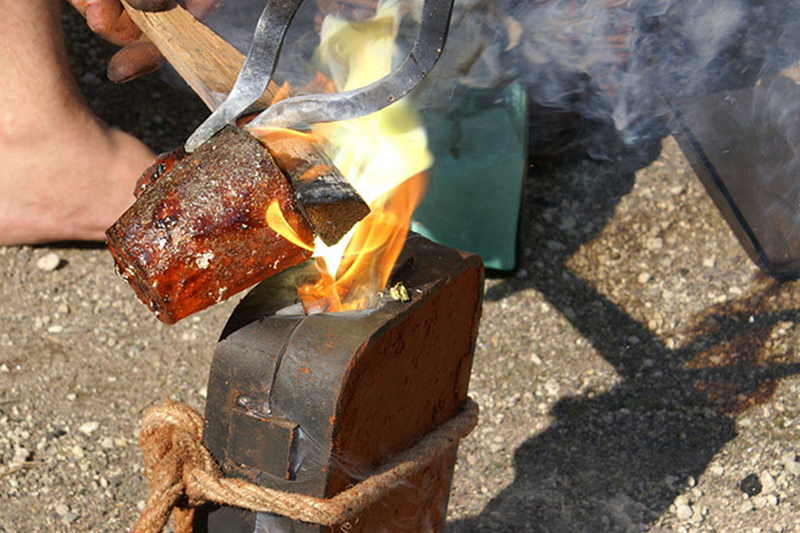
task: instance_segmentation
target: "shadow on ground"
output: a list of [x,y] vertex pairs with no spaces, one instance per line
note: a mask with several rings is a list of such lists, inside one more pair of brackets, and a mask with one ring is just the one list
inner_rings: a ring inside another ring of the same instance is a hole
[[[724,444],[735,437],[735,416],[750,406],[769,400],[777,385],[777,378],[800,373],[800,365],[774,359],[764,361],[761,349],[776,322],[798,320],[798,309],[767,311],[765,303],[782,290],[782,285],[769,279],[757,280],[758,293],[707,310],[701,317],[695,317],[692,341],[677,349],[670,349],[652,332],[571,271],[565,264],[584,242],[593,239],[606,224],[619,200],[632,188],[635,170],[648,164],[648,158],[613,164],[583,161],[584,171],[566,173],[550,168],[534,172],[528,182],[526,218],[538,231],[528,231],[523,238],[533,254],[521,266],[534,274],[527,278],[507,278],[487,291],[487,299],[494,302],[528,286],[541,293],[614,368],[622,381],[609,392],[560,399],[550,414],[556,419],[545,431],[527,440],[514,453],[515,480],[486,506],[480,516],[448,523],[449,533],[495,530],[557,533],[639,531],[665,513],[677,495],[684,491],[690,476],[697,478]],[[576,225],[598,229],[571,240],[556,225],[567,216],[580,217]],[[563,246],[549,247],[544,237],[557,236]],[[591,180],[571,179],[567,176],[592,176]],[[546,217],[542,213],[556,209],[557,215]]]

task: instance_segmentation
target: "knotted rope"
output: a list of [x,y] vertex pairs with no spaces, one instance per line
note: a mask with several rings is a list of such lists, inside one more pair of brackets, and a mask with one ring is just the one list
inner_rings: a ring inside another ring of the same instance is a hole
[[238,507],[252,511],[278,514],[296,520],[328,526],[348,521],[379,500],[409,477],[420,471],[470,433],[477,423],[479,408],[473,400],[467,397],[459,414],[436,428],[411,448],[395,456],[379,468],[374,475],[329,499],[284,492],[252,484],[240,479],[224,477],[216,462],[202,443],[203,419],[197,411],[181,403],[169,400],[148,410],[143,418],[140,442],[144,453],[145,469],[151,490],[146,506],[134,529],[134,533],[161,533],[172,514],[175,533],[191,533],[194,508],[206,502]]

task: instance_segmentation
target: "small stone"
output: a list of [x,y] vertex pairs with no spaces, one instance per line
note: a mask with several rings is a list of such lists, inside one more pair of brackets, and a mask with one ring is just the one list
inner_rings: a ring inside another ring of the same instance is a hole
[[114,448],[115,447],[114,440],[110,437],[104,437],[100,442],[100,446],[104,449],[109,450]]
[[62,517],[62,522],[63,522],[68,525],[71,524],[76,521],[79,517],[80,516],[76,514],[71,511],[69,511],[64,515]]
[[74,456],[78,459],[83,459],[85,456],[85,452],[83,448],[77,445],[76,445],[71,448],[71,450]]
[[688,497],[682,494],[676,497],[673,502],[676,507],[684,506],[688,506],[689,502]]
[[68,505],[64,503],[60,503],[55,506],[55,511],[59,516],[63,516],[67,514],[70,510],[69,506]]
[[648,239],[646,243],[646,248],[651,251],[655,251],[660,250],[663,246],[663,240],[659,237],[653,237],[655,238]]
[[31,456],[30,451],[23,447],[19,446],[15,446],[14,449],[13,456],[11,460],[11,465],[20,465],[26,462]]
[[757,495],[752,498],[752,502],[754,507],[758,509],[763,509],[767,504],[767,500],[765,496],[761,495]]
[[9,373],[10,371],[9,367],[5,364],[1,364],[3,365],[0,365],[0,373]]
[[144,500],[141,500],[136,503],[137,510],[142,511],[145,509],[146,503]]
[[637,281],[642,284],[646,284],[651,279],[651,275],[647,272],[642,272],[637,276]]
[[773,506],[777,506],[779,501],[776,495],[772,494],[770,494],[766,497],[768,505]]
[[756,474],[750,474],[743,479],[739,487],[741,491],[750,496],[755,496],[759,494],[762,490],[762,486],[761,482],[759,478]]
[[51,272],[57,269],[61,264],[62,260],[57,254],[53,252],[49,252],[40,258],[37,262],[37,269],[47,272]]
[[542,364],[542,360],[537,354],[533,353],[528,357],[533,364],[538,366]]
[[82,82],[89,85],[99,85],[102,81],[99,76],[92,72],[88,72],[79,77]]
[[796,453],[792,451],[784,453],[781,457],[781,462],[784,466],[787,471],[795,476],[800,475],[800,462],[797,461],[797,457]]
[[64,329],[62,325],[53,325],[49,327],[48,327],[47,331],[50,333],[61,333]]
[[714,258],[707,258],[703,260],[702,265],[707,268],[712,268],[715,266],[716,262]]
[[100,427],[100,423],[96,421],[90,421],[81,425],[77,430],[87,436],[89,436]]
[[696,485],[696,481],[694,477],[693,476],[689,476],[687,480],[687,485],[690,487],[695,487]]
[[710,472],[716,476],[723,476],[724,472],[724,467],[720,465],[712,465],[709,469]]
[[691,518],[693,514],[693,509],[688,505],[682,505],[676,506],[676,515],[678,519],[683,521],[687,520]]
[[770,473],[770,472],[765,470],[760,476],[760,480],[762,487],[762,494],[771,494],[777,490],[777,485],[774,477]]

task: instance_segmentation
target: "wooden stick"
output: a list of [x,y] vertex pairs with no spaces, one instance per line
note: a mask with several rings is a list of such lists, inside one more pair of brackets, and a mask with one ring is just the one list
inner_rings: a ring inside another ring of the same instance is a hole
[[[122,0],[122,4],[134,22],[153,43],[187,83],[211,110],[215,109],[223,101],[234,85],[244,61],[244,56],[223,39],[179,5],[166,11],[150,12],[141,11],[130,6],[126,0]],[[270,104],[278,88],[274,83],[270,83],[268,89],[254,107],[264,109]]]

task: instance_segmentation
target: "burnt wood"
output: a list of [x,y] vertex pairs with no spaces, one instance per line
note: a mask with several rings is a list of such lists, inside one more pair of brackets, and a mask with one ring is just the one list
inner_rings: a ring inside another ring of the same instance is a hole
[[[204,442],[228,476],[240,477],[263,486],[328,498],[364,478],[392,454],[403,451],[456,414],[467,392],[483,294],[483,264],[478,256],[460,252],[412,234],[407,241],[390,284],[403,282],[412,298],[407,302],[388,300],[374,310],[305,316],[297,301],[296,284],[308,275],[307,265],[300,265],[264,281],[244,298],[231,317],[218,344],[211,367],[205,418]],[[442,530],[456,452],[455,448],[349,523],[330,528],[229,507],[205,506],[195,514],[195,533],[251,533],[264,530],[273,533],[319,533],[330,531],[404,533],[412,531],[435,533]]]
[[263,135],[264,144],[279,166],[290,180],[301,210],[304,212],[315,233],[328,246],[334,245],[359,221],[369,214],[370,210],[366,203],[322,150],[313,137],[288,130],[272,130]]
[[276,200],[288,222],[305,242],[313,241],[312,230],[299,210],[288,181],[259,142],[237,127],[227,127],[195,152],[176,159],[169,157],[171,168],[163,172],[156,168],[141,181],[138,199],[106,233],[109,248],[116,262],[120,276],[128,282],[142,301],[164,322],[170,324],[229,297],[275,273],[309,259],[311,253],[287,241],[267,225],[266,210]]

